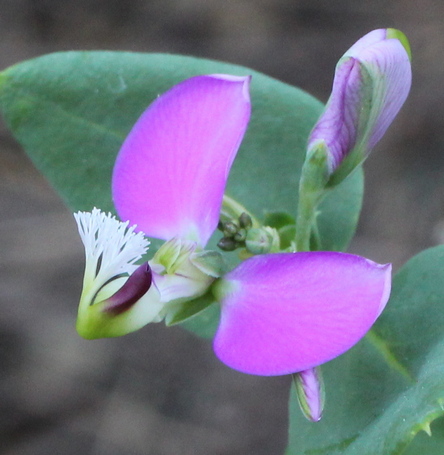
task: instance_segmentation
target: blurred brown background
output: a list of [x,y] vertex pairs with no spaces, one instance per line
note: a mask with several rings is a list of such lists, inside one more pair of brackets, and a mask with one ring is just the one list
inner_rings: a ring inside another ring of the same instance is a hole
[[[117,340],[83,341],[75,334],[74,323],[83,270],[83,251],[72,216],[34,169],[4,126],[0,130],[0,453],[10,455],[70,454],[101,455],[280,455],[285,448],[288,378],[258,378],[239,374],[221,365],[213,356],[210,344],[179,329],[165,329],[162,324],[153,325],[135,334]],[[414,80],[411,95],[403,110],[366,165],[366,197],[358,235],[351,249],[380,262],[391,261],[398,267],[415,252],[444,240],[444,2],[435,0],[233,0],[0,0],[0,68],[49,52],[74,49],[112,49],[190,54],[243,64],[300,87],[325,101],[329,94],[334,65],[343,52],[361,36],[374,28],[393,27],[403,30],[410,39],[413,52]]]

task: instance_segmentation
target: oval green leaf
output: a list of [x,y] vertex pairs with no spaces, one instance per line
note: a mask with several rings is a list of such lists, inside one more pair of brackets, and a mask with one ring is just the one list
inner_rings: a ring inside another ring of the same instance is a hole
[[[110,179],[115,157],[125,137],[139,116],[155,98],[175,84],[189,77],[200,74],[223,73],[238,75],[252,75],[251,93],[253,109],[251,123],[231,172],[226,192],[259,217],[270,211],[285,211],[295,216],[298,198],[298,184],[301,167],[305,156],[306,140],[311,129],[321,112],[323,105],[305,92],[247,68],[209,60],[174,55],[115,52],[63,52],[40,57],[11,67],[0,74],[0,108],[10,129],[38,168],[47,178],[72,210],[90,210],[95,206],[103,210],[113,211],[110,190]],[[341,250],[346,248],[355,230],[362,199],[362,172],[357,172],[332,192],[322,203],[319,225],[322,248]],[[154,240],[151,251],[155,250],[159,243]],[[213,239],[210,246],[214,248],[217,239]]]

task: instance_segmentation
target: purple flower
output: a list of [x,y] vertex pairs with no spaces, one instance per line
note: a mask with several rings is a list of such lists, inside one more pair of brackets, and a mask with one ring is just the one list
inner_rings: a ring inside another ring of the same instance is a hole
[[[120,335],[135,330],[148,323],[162,319],[186,301],[201,295],[210,289],[221,306],[221,321],[213,343],[216,354],[228,366],[247,373],[261,375],[279,375],[310,369],[343,353],[363,337],[385,306],[390,290],[390,265],[380,265],[358,256],[334,252],[278,253],[251,257],[226,274],[218,262],[218,253],[203,250],[218,223],[225,186],[230,168],[249,121],[250,105],[248,90],[249,78],[221,75],[189,78],[158,98],[141,116],[125,141],[116,161],[112,186],[116,209],[124,224],[100,212],[78,215],[87,253],[87,267],[84,292],[79,309],[79,331],[87,337]],[[166,241],[147,265],[137,268],[135,261],[146,253],[142,232]]]
[[393,29],[378,29],[367,34],[353,45],[337,63],[332,92],[323,113],[311,133],[308,142],[308,156],[321,147],[326,149],[327,156],[328,174],[333,177],[334,183],[338,183],[358,165],[362,162],[386,131],[407,98],[411,84],[410,50],[407,39],[401,32]]

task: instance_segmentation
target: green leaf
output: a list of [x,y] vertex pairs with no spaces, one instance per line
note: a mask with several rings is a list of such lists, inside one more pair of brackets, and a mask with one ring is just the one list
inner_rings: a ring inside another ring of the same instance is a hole
[[[253,109],[251,122],[231,172],[226,192],[258,216],[270,211],[285,211],[295,216],[298,197],[298,184],[300,171],[305,155],[307,137],[323,106],[319,101],[302,91],[247,68],[219,62],[175,55],[114,52],[67,52],[48,55],[13,66],[0,74],[0,108],[10,129],[29,155],[37,167],[48,179],[72,210],[90,210],[95,206],[103,210],[113,211],[110,190],[110,181],[114,160],[125,137],[139,116],[156,97],[180,81],[197,74],[226,73],[237,75],[253,75],[251,93]],[[326,249],[345,249],[354,232],[362,201],[362,173],[359,171],[332,192],[323,202],[319,222],[322,247]],[[214,248],[220,235],[217,232],[208,246]],[[151,246],[151,254],[160,244],[155,240]]]
[[272,227],[278,229],[282,228],[288,225],[294,225],[296,221],[295,218],[286,212],[276,212],[272,211],[274,212],[269,212],[265,214],[264,221],[264,225]]
[[278,230],[278,232],[280,239],[280,246],[282,250],[289,248],[293,245],[294,245],[294,241],[296,233],[296,225],[287,225]]
[[318,250],[330,250],[341,251],[346,249],[350,240],[354,235],[361,208],[357,209],[357,200],[362,201],[363,193],[363,175],[362,168],[358,168],[339,185],[330,191],[321,203],[319,207],[318,227],[320,244],[318,246]]
[[201,337],[206,338],[212,338],[217,328],[220,315],[220,305],[214,303],[207,306],[204,310],[192,317],[183,321],[181,324],[181,326]]
[[[386,309],[368,336],[346,354],[323,366],[326,389],[326,406],[323,419],[317,424],[308,423],[302,416],[293,393],[290,408],[290,442],[287,455],[388,455],[401,454],[419,431],[428,429],[430,422],[444,414],[444,245],[421,253],[406,264],[395,277],[391,297]],[[426,447],[440,445],[434,438],[425,439],[421,433],[412,447],[425,447],[417,452],[406,453],[437,453],[428,451]],[[441,454],[444,447],[441,443]]]
[[430,427],[432,437],[424,431],[420,432],[402,455],[416,455],[420,454],[427,455],[442,455],[444,451],[444,418],[442,417],[433,422]]

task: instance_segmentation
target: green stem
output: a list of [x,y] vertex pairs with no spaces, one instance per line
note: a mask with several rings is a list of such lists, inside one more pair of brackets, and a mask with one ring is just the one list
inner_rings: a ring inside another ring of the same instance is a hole
[[310,239],[312,232],[316,225],[317,207],[326,191],[326,186],[329,176],[327,162],[327,152],[326,145],[322,142],[314,149],[310,153],[303,164],[299,188],[299,199],[298,212],[296,222],[296,235],[295,240],[297,251],[310,251]]
[[241,204],[232,198],[225,194],[223,197],[223,203],[222,203],[220,219],[223,221],[228,220],[237,220],[242,213],[245,213],[249,215],[252,221],[254,229],[255,228],[261,227],[260,222]]
[[298,212],[296,222],[296,235],[295,239],[297,252],[306,251],[310,251],[310,239],[312,232],[316,225],[317,206],[321,197],[318,192],[307,191],[307,190],[301,181],[299,196]]

